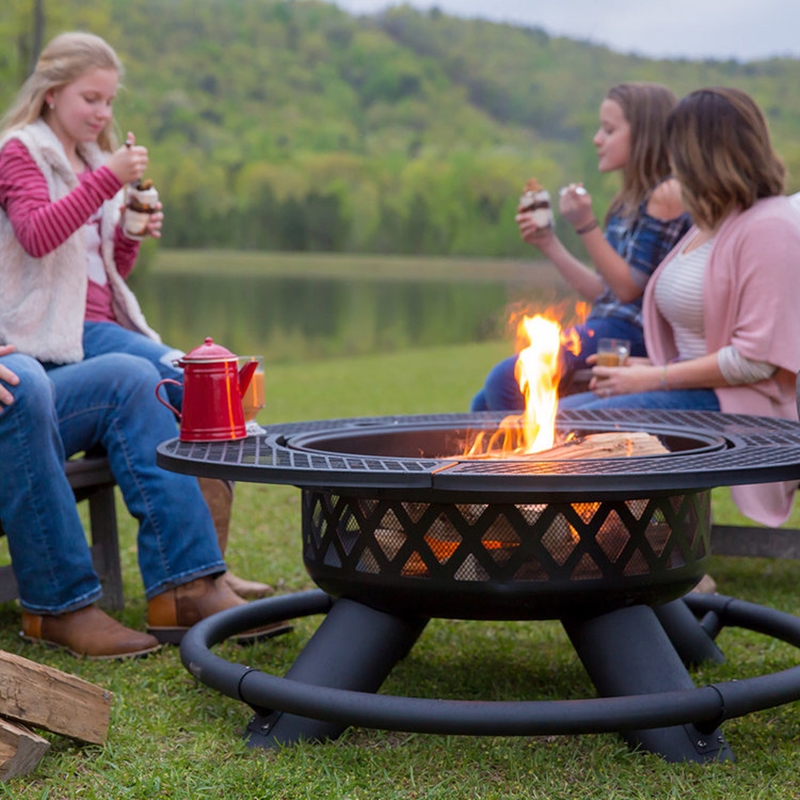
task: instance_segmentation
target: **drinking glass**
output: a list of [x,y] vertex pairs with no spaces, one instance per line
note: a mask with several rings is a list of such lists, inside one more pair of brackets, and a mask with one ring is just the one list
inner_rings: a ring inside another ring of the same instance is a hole
[[614,338],[602,338],[598,340],[596,365],[601,366],[624,366],[630,354],[631,344],[629,340]]
[[256,362],[256,368],[245,392],[242,397],[242,404],[247,435],[256,435],[266,432],[256,421],[257,413],[265,407],[265,380],[263,356],[258,355],[238,356],[238,367],[240,371],[246,363]]

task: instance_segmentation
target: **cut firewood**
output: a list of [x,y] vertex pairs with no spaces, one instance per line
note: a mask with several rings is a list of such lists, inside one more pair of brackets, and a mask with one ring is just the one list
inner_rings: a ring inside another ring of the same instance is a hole
[[597,459],[604,458],[647,456],[664,454],[670,452],[656,436],[643,431],[625,432],[614,431],[587,435],[533,455],[539,459],[558,460]]
[[0,650],[0,714],[31,726],[91,743],[102,744],[106,738],[109,724],[112,693],[102,688],[72,675]]
[[[546,450],[530,453],[525,453],[513,448],[509,452],[496,444],[492,439],[484,440],[480,434],[469,453],[469,457],[477,459],[516,459],[545,460],[549,461],[612,458],[661,455],[670,452],[656,436],[643,431],[625,432],[612,431],[578,436],[571,440]],[[513,433],[514,429],[508,428]]]
[[28,774],[35,769],[50,746],[49,742],[28,729],[22,725],[0,718],[0,781],[4,782],[12,778]]

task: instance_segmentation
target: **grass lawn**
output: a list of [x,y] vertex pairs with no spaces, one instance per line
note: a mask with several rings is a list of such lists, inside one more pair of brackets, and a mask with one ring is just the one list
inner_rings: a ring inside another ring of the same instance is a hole
[[[738,759],[736,763],[704,765],[667,764],[656,756],[631,753],[616,735],[480,738],[438,736],[352,729],[334,743],[296,746],[280,751],[248,751],[240,738],[250,709],[195,682],[181,665],[174,647],[141,661],[114,663],[81,661],[19,641],[19,610],[10,603],[0,607],[0,648],[79,675],[114,692],[110,736],[105,747],[86,746],[51,735],[52,747],[35,774],[0,785],[0,798],[156,798],[385,799],[488,800],[576,798],[614,800],[675,797],[695,800],[800,798],[800,705],[764,711],[725,723],[724,730]],[[428,697],[502,699],[584,698],[595,693],[558,622],[474,622],[433,620],[409,656],[394,671],[384,687],[387,692]],[[262,422],[397,413],[432,413],[464,410],[485,371],[507,352],[505,345],[495,343],[272,367],[267,374],[267,405]],[[300,560],[299,491],[290,487],[238,484],[229,564],[243,576],[268,580],[282,593],[312,587]],[[722,593],[800,614],[796,563],[716,557],[710,567]],[[747,677],[796,665],[797,650],[755,634],[726,628],[718,640],[729,659],[726,665],[705,667],[693,674],[697,684]],[[217,648],[224,657],[282,675],[320,621],[298,620],[294,634],[245,648],[226,643]],[[145,604],[136,564],[135,527],[119,504],[127,606],[119,616],[128,625],[143,628]],[[724,491],[714,494],[714,516],[729,522],[741,522]]]

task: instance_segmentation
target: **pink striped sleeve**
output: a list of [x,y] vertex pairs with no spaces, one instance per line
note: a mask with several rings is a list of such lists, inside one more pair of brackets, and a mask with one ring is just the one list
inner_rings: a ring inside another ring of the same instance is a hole
[[118,273],[125,280],[133,270],[140,247],[140,241],[130,239],[124,235],[121,226],[117,226],[115,231],[114,246],[114,258]]
[[28,254],[37,258],[54,250],[85,223],[100,207],[104,201],[113,197],[122,185],[110,169],[102,167],[81,177],[79,185],[64,197],[54,202],[50,200],[46,179],[23,144],[13,139],[0,152],[0,205],[5,209],[18,240]]

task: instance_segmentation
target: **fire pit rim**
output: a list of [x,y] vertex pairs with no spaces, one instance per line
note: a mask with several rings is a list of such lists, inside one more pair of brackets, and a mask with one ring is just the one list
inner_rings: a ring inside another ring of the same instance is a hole
[[800,426],[796,421],[712,412],[650,411],[602,412],[580,411],[563,414],[561,423],[584,428],[604,423],[623,422],[625,426],[676,428],[688,432],[698,430],[723,437],[727,446],[719,451],[686,454],[676,453],[667,458],[633,457],[626,459],[563,461],[497,459],[472,461],[378,457],[306,452],[290,446],[295,437],[326,431],[376,429],[386,425],[396,429],[424,424],[464,425],[503,420],[504,414],[478,413],[366,417],[268,424],[265,435],[230,442],[190,443],[172,439],[158,446],[158,465],[183,473],[301,487],[332,487],[352,491],[381,489],[388,492],[421,491],[452,497],[480,492],[492,497],[523,497],[545,501],[577,496],[622,498],[710,489],[722,485],[749,484],[800,479]]

